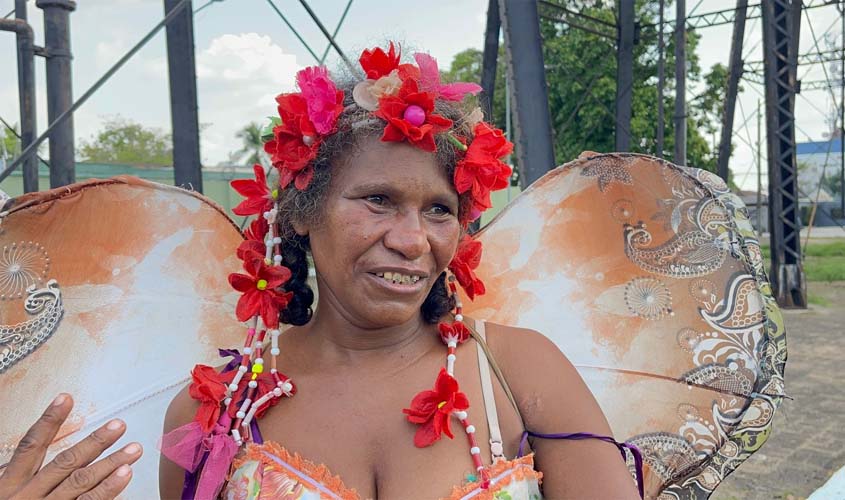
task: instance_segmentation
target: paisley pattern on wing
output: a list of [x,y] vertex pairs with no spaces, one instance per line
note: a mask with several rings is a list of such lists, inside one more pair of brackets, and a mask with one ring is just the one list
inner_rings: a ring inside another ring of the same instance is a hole
[[464,305],[469,314],[495,322],[536,329],[553,339],[577,368],[600,403],[618,440],[632,441],[645,453],[647,498],[707,498],[718,484],[765,441],[771,429],[772,418],[784,395],[783,370],[787,352],[783,322],[764,271],[759,243],[742,204],[721,179],[711,173],[636,154],[583,154],[580,158],[549,173],[536,182],[477,235],[486,249],[477,273],[485,282],[488,294]]

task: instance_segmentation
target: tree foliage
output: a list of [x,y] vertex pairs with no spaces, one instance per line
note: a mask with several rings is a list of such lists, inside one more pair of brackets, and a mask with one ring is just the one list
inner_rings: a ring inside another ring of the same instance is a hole
[[262,138],[262,126],[255,122],[250,122],[236,133],[236,137],[242,141],[242,147],[236,151],[232,152],[229,159],[232,163],[262,164],[265,156],[263,146],[264,142]]
[[118,116],[106,119],[103,129],[94,136],[91,141],[83,141],[77,152],[78,156],[84,161],[100,163],[109,163],[129,165],[158,166],[169,166],[173,164],[172,143],[171,136],[157,129],[148,127]]
[[[559,23],[542,19],[541,29],[556,160],[559,164],[574,159],[584,150],[612,152],[615,146],[616,52],[615,41]],[[686,38],[687,50],[687,156],[689,165],[715,171],[718,134],[727,81],[727,69],[718,63],[705,73],[700,66],[696,50],[700,37],[695,31],[689,31]],[[631,151],[656,155],[657,117],[658,28],[643,26],[634,49],[631,134]],[[665,41],[664,130],[664,157],[671,161],[674,148],[674,39],[668,34],[663,36]],[[481,81],[482,51],[468,49],[456,55],[444,77],[448,81]],[[506,57],[500,49],[497,69],[492,118],[498,127],[505,127],[505,97]],[[587,15],[615,24],[614,1],[582,1],[578,10]],[[638,23],[646,25],[657,22],[657,7],[655,3],[638,0],[636,6]],[[688,88],[701,88],[701,94],[695,95]]]
[[4,127],[3,126],[4,134],[2,140],[2,144],[0,144],[0,158],[11,158],[17,156],[20,152],[20,140],[17,135],[18,129],[17,125],[13,125],[14,130]]

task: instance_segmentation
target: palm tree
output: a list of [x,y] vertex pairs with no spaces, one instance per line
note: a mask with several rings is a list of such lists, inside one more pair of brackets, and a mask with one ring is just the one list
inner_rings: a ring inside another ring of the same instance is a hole
[[264,164],[266,158],[263,147],[262,133],[261,126],[255,122],[251,122],[236,133],[236,137],[242,140],[242,148],[232,153],[232,161],[240,162],[244,162],[248,164],[253,164],[257,163]]

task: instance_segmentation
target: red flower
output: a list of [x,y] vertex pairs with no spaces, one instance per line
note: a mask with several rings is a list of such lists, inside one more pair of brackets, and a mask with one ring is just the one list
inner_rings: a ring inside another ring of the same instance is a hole
[[470,338],[471,334],[469,330],[463,322],[457,321],[450,323],[441,322],[438,326],[441,338],[446,345],[451,341],[461,344]]
[[475,275],[474,271],[479,265],[482,253],[482,245],[480,241],[475,240],[466,234],[459,244],[456,253],[448,267],[455,276],[460,285],[464,288],[468,296],[472,299],[485,293],[485,288],[483,282]]
[[480,121],[474,128],[474,137],[468,148],[464,157],[457,165],[454,176],[454,181],[456,189],[459,194],[471,191],[474,208],[480,211],[484,211],[492,206],[490,195],[491,191],[507,187],[511,173],[510,167],[499,159],[512,153],[513,144],[505,138],[501,130],[493,127],[486,123]]
[[201,425],[203,432],[208,433],[213,429],[219,417],[221,410],[221,403],[225,397],[226,387],[232,378],[233,372],[218,374],[215,369],[209,366],[197,364],[191,372],[193,380],[189,387],[189,393],[192,398],[201,402],[194,419]]
[[263,242],[247,239],[242,242],[236,250],[236,254],[238,258],[244,261],[251,259],[265,259],[265,245]]
[[428,447],[440,439],[442,432],[450,438],[454,438],[450,428],[451,415],[453,411],[463,411],[469,408],[469,402],[465,394],[460,392],[457,380],[446,372],[442,367],[435,383],[434,390],[426,390],[417,394],[411,402],[411,408],[403,409],[409,422],[421,425],[415,434],[414,443],[417,447]]
[[267,185],[264,169],[260,164],[253,165],[255,180],[247,179],[240,179],[231,181],[230,186],[241,195],[247,198],[231,210],[237,215],[245,216],[257,214],[263,214],[266,210],[271,210],[275,193],[271,192]]
[[274,138],[264,144],[265,151],[270,154],[272,163],[280,172],[280,188],[284,189],[293,181],[297,189],[304,190],[310,182],[313,176],[313,167],[309,164],[316,156],[321,140],[319,135],[308,117],[307,102],[300,94],[282,94],[276,98],[278,105],[278,111],[283,123],[273,128]]
[[[400,142],[406,139],[414,145],[426,151],[434,152],[436,149],[433,134],[447,129],[452,125],[452,121],[434,113],[434,97],[431,93],[419,91],[417,82],[412,79],[407,79],[403,83],[397,95],[384,96],[379,101],[378,110],[373,114],[387,121],[381,140]],[[413,125],[403,117],[406,110],[410,105],[416,105],[425,112],[425,120],[418,126]]]
[[244,268],[248,274],[233,273],[229,275],[229,281],[233,288],[243,293],[236,306],[236,315],[239,321],[245,321],[259,313],[266,327],[275,328],[278,324],[280,310],[287,306],[292,294],[278,291],[277,288],[283,285],[291,276],[290,270],[283,266],[268,266],[264,261],[263,257],[259,258],[253,256],[244,260]]
[[364,50],[359,58],[359,62],[361,66],[366,74],[366,78],[374,80],[387,75],[393,70],[398,68],[401,55],[401,51],[397,52],[392,40],[389,45],[389,49],[387,53],[380,47],[370,50]]
[[260,242],[263,244],[265,237],[269,230],[269,225],[267,221],[263,216],[259,216],[252,221],[250,225],[244,233],[247,240],[252,240]]

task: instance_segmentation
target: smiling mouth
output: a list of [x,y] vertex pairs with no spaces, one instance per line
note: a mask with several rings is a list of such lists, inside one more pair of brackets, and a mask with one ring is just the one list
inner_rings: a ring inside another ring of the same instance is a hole
[[422,277],[415,275],[405,275],[400,273],[390,272],[377,272],[379,273],[374,273],[374,275],[384,280],[394,284],[407,285],[411,285],[417,283]]

